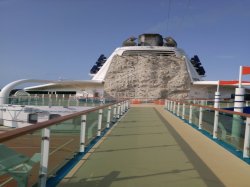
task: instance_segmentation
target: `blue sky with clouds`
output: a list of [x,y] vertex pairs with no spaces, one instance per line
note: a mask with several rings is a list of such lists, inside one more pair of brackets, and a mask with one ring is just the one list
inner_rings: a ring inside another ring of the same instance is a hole
[[178,47],[184,49],[189,56],[199,55],[207,73],[206,80],[225,80],[238,79],[239,65],[250,65],[250,0],[153,0],[48,0],[0,0],[0,87],[14,80],[26,78],[48,79],[57,80],[58,78],[76,80],[91,79],[88,75],[90,69],[102,53],[108,57],[116,47],[120,46],[124,39],[132,35],[137,36],[143,33],[158,33],[164,36],[172,36],[178,43]]

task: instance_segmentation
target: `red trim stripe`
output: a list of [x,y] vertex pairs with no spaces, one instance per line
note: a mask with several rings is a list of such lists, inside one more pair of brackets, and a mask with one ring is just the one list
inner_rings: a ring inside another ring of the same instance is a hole
[[[220,85],[235,85],[239,83],[239,81],[237,80],[226,81],[222,80],[222,82],[220,79],[219,84]],[[242,83],[249,83],[250,85],[250,81],[242,81]]]
[[242,75],[250,74],[250,66],[243,66],[242,69]]

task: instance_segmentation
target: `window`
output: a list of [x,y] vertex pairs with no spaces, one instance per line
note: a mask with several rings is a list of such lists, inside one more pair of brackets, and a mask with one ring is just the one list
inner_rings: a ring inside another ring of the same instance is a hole
[[29,114],[28,117],[28,123],[34,123],[32,124],[37,123],[38,119],[38,115],[36,114]]

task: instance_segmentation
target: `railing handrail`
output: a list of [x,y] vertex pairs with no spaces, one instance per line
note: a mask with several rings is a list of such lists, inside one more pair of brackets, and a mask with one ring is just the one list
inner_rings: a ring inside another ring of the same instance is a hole
[[209,106],[202,105],[196,104],[187,103],[182,101],[176,100],[166,99],[168,100],[178,102],[181,104],[190,105],[197,107],[201,107],[203,108],[212,110],[217,111],[223,113],[231,114],[235,115],[239,115],[245,117],[250,117],[250,114],[243,113],[239,112],[232,111],[218,108],[216,108]]
[[105,108],[121,102],[125,101],[127,100],[122,100],[116,102],[100,106],[90,109],[82,111],[67,115],[56,118],[41,122],[36,123],[36,124],[20,128],[15,129],[1,134],[0,139],[0,143],[16,138],[26,134],[34,132],[34,131],[42,129],[64,121],[83,115],[85,115],[91,112],[97,111],[97,110]]

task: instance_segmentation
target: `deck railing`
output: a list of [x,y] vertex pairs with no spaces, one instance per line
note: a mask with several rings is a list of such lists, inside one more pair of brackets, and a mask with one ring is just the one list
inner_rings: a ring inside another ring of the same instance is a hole
[[[190,99],[182,100],[182,102],[194,104],[197,104],[209,106],[213,107],[214,105],[214,99],[210,98],[212,99]],[[233,99],[225,98],[223,99],[218,99],[220,100],[219,103],[220,103],[219,108],[230,108],[234,107],[234,101]],[[244,104],[246,107],[250,106],[250,101],[245,101]]]
[[90,97],[84,97],[86,98],[80,97],[76,97],[75,95],[64,97],[65,96],[49,95],[33,95],[31,96],[13,96],[8,98],[8,104],[15,105],[25,105],[44,106],[95,106],[99,105],[103,103],[109,103],[114,101],[114,100],[110,98]]
[[226,110],[224,109],[216,108],[204,105],[189,103],[181,101],[175,100],[171,100],[167,99],[165,102],[165,108],[180,118],[194,127],[198,129],[227,148],[231,150],[236,154],[243,159],[250,157],[250,149],[249,151],[250,143],[250,114],[243,113]]
[[54,186],[56,180],[51,180],[62,174],[62,168],[68,170],[72,167],[72,163],[82,158],[83,155],[91,146],[95,142],[129,109],[129,100],[122,100],[124,101],[115,102],[83,111],[41,122],[25,127],[12,130],[1,134],[0,139],[0,186],[33,186],[34,184],[38,184],[38,186]]

